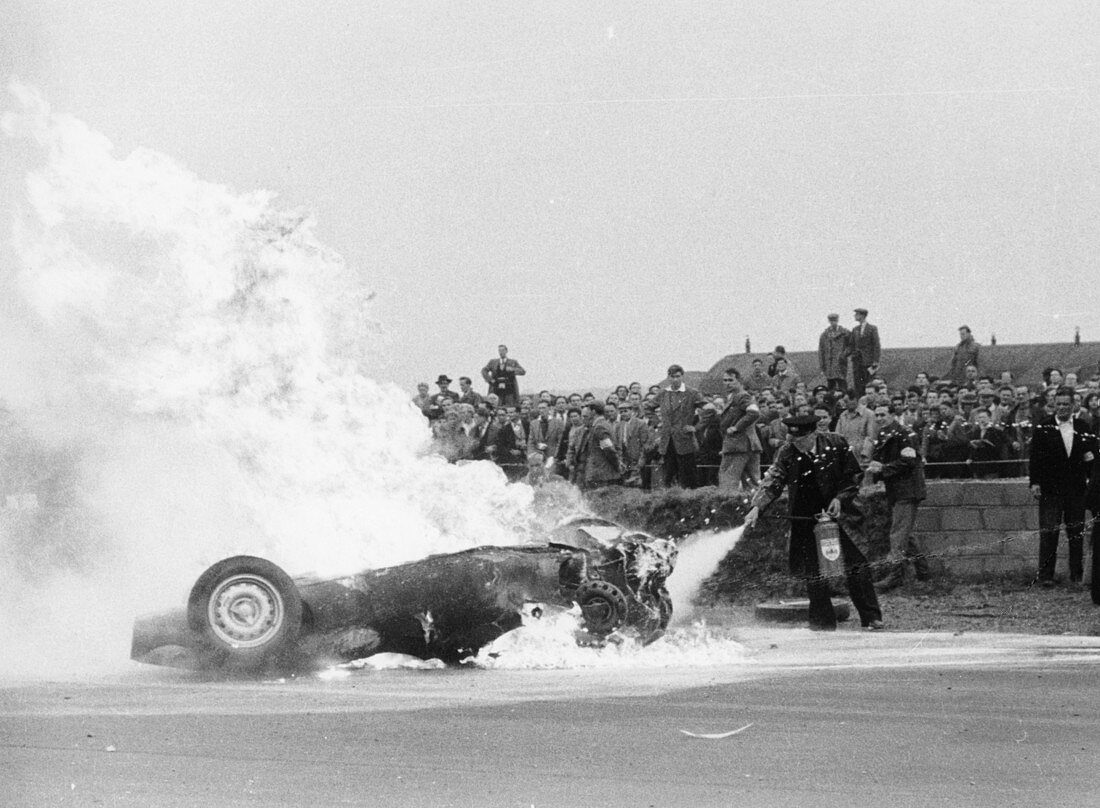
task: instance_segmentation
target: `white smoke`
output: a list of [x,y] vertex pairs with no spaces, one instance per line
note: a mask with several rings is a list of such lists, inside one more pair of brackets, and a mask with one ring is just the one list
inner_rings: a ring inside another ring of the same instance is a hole
[[132,614],[177,603],[202,568],[227,554],[250,553],[267,557],[293,572],[340,573],[482,544],[521,542],[532,528],[530,488],[507,485],[498,468],[484,462],[457,467],[429,454],[429,431],[405,392],[367,377],[381,338],[361,276],[316,239],[307,214],[277,210],[268,192],[241,194],[199,179],[163,155],[144,149],[116,158],[108,141],[71,116],[51,113],[43,99],[27,87],[12,86],[17,107],[3,117],[3,130],[27,158],[25,193],[15,202],[9,250],[15,261],[0,268],[0,291],[8,314],[0,328],[0,390],[8,409],[1,502],[14,495],[14,505],[0,510],[0,577],[16,584],[0,587],[0,642],[6,662],[45,649],[83,646],[89,627],[75,615],[96,607],[111,641],[98,643],[100,657],[125,659]]

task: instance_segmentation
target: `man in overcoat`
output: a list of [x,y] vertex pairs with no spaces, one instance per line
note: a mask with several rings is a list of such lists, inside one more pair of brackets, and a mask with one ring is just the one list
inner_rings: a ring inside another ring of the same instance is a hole
[[832,313],[827,316],[829,324],[819,337],[818,356],[820,369],[826,380],[827,391],[831,392],[847,389],[847,379],[849,330],[838,324],[839,314]]
[[849,334],[848,347],[848,356],[852,365],[853,385],[859,398],[864,394],[868,383],[877,371],[881,355],[881,347],[877,327],[867,322],[868,309],[858,308],[854,310],[856,324]]

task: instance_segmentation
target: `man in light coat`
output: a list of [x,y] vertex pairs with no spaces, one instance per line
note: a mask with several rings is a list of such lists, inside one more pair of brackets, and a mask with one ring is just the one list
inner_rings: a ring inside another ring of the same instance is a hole
[[847,389],[847,378],[849,330],[838,324],[839,314],[832,313],[827,316],[829,324],[819,337],[818,356],[820,369],[826,380],[827,391],[831,392]]
[[759,485],[760,471],[761,443],[755,426],[760,417],[760,411],[752,396],[744,390],[740,374],[735,368],[728,368],[722,376],[726,391],[727,404],[720,417],[720,426],[723,437],[721,465],[719,471],[719,490],[741,493],[746,483],[751,489]]

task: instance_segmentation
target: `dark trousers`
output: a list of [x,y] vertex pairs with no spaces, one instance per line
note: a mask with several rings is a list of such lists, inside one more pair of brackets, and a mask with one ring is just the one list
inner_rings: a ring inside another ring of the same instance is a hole
[[[882,619],[882,612],[874,587],[867,559],[847,536],[842,534],[840,538],[841,552],[849,596],[859,615],[863,626]],[[811,629],[822,630],[834,630],[837,625],[835,610],[832,603],[830,582],[828,578],[813,576],[806,579],[809,602],[809,624]]]
[[871,379],[871,376],[862,360],[852,362],[853,386],[856,392],[857,396],[862,396],[865,392],[867,386]]
[[677,454],[674,447],[670,444],[664,456],[663,463],[664,485],[668,487],[677,483],[683,488],[688,489],[697,487],[696,462],[696,453]]
[[1100,515],[1095,510],[1091,515],[1093,520],[1091,534],[1091,581],[1090,586],[1092,602],[1100,606]]
[[847,387],[847,382],[846,378],[828,378],[826,381],[826,385],[829,392],[846,391]]
[[1065,525],[1068,546],[1070,579],[1075,582],[1081,581],[1083,576],[1083,532],[1085,513],[1083,493],[1062,496],[1042,494],[1039,501],[1040,544],[1038,580],[1053,581],[1055,572],[1060,526]]

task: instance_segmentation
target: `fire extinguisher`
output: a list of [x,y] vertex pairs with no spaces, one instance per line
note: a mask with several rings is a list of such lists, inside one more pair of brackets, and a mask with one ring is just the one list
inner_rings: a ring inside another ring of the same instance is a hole
[[842,577],[845,572],[841,556],[840,533],[839,527],[833,518],[823,511],[818,515],[814,530],[817,547],[819,574],[823,577]]

